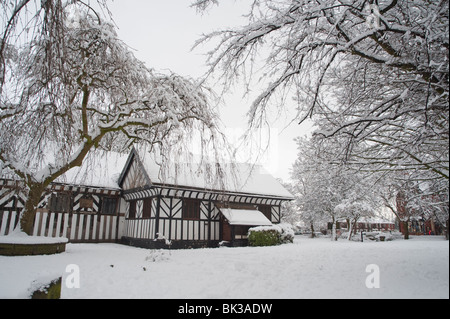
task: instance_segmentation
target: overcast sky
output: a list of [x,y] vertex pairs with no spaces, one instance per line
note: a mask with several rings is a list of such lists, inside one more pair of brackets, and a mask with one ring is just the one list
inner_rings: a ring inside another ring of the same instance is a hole
[[[117,25],[120,38],[135,50],[136,57],[145,62],[147,66],[162,72],[169,70],[180,75],[199,78],[207,71],[204,54],[213,47],[204,46],[191,51],[192,45],[204,34],[227,27],[231,27],[245,24],[246,20],[242,15],[248,12],[250,0],[223,0],[220,6],[211,9],[203,15],[197,13],[195,9],[189,7],[191,0],[115,0],[110,6],[113,17]],[[293,138],[302,134],[305,129],[294,124],[285,129],[286,124],[292,119],[285,118],[280,120],[272,126],[271,135],[271,147],[266,157],[261,163],[276,177],[288,180],[289,176],[289,170],[296,157],[297,151]],[[247,99],[243,99],[238,87],[235,92],[231,92],[226,97],[224,105],[220,109],[220,115],[223,122],[226,127],[225,131],[230,133],[231,137],[245,130],[247,123],[246,115],[252,101]]]

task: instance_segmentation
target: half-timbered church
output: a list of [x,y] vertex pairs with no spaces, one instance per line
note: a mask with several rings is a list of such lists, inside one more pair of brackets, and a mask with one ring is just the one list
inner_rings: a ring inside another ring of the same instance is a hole
[[[176,163],[163,168],[151,154],[133,149],[128,156],[111,153],[99,160],[88,161],[81,168],[73,169],[53,183],[43,195],[35,220],[34,235],[54,237],[67,237],[72,242],[119,242],[130,245],[148,248],[183,248],[216,247],[221,243],[232,246],[246,245],[247,234],[249,227],[272,225],[280,222],[281,203],[292,199],[292,195],[272,176],[260,168],[249,165],[223,165],[215,164],[213,174],[195,165]],[[0,235],[7,235],[17,226],[20,213],[24,205],[24,197],[19,183],[3,175],[0,181]]]

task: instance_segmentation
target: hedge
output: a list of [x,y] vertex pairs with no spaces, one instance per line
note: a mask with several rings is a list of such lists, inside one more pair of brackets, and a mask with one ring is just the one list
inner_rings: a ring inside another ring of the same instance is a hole
[[292,243],[294,239],[294,233],[290,225],[286,224],[279,224],[281,225],[266,226],[262,226],[250,228],[248,234],[248,241],[250,246],[273,246],[282,244],[287,243]]

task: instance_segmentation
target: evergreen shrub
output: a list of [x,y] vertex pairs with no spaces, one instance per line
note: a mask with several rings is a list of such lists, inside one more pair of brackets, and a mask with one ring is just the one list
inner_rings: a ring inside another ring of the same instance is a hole
[[248,234],[248,241],[250,246],[273,246],[288,243],[293,243],[294,239],[294,232],[290,224],[278,224],[280,225],[266,226],[262,226],[250,228]]
[[269,227],[257,227],[249,229],[248,241],[250,246],[273,246],[281,244],[281,235],[278,229],[273,228]]

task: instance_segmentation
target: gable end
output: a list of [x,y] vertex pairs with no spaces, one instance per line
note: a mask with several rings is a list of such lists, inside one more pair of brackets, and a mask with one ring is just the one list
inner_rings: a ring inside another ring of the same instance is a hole
[[124,191],[129,190],[145,188],[149,187],[153,184],[150,179],[136,153],[134,148],[130,154],[130,155],[119,179],[119,185]]

